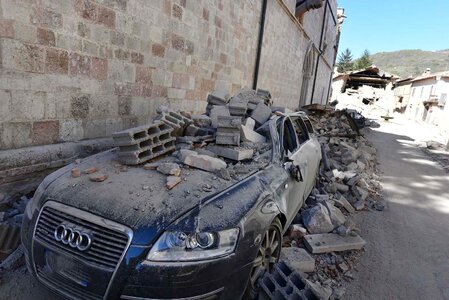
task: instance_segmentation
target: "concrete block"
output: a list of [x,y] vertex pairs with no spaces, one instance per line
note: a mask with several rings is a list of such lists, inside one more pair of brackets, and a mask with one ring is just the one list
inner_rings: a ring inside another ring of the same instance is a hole
[[341,207],[345,209],[350,213],[354,213],[355,211],[354,207],[351,205],[343,195],[339,194],[335,199],[334,197],[335,204],[337,207]]
[[229,103],[229,108],[231,115],[236,116],[243,116],[246,114],[248,103],[248,99],[247,99],[243,97],[239,94],[238,94],[231,98],[231,99]]
[[259,300],[278,299],[321,299],[310,286],[307,280],[303,277],[302,273],[295,270],[283,261],[278,262],[280,263],[275,264],[271,272],[267,272],[258,280],[261,290],[258,298]]
[[224,106],[213,106],[210,111],[211,124],[213,128],[217,128],[218,126],[218,116],[230,116],[230,113],[228,108]]
[[240,117],[230,116],[217,116],[217,128],[230,128],[239,129],[242,123],[242,121]]
[[236,145],[236,146],[240,145],[240,133],[239,131],[233,132],[229,132],[221,130],[218,130],[216,134],[216,144],[221,145]]
[[206,148],[211,151],[217,155],[222,157],[237,161],[239,161],[247,159],[251,159],[254,153],[254,150],[250,149],[237,148],[233,148],[218,146],[211,146]]
[[337,234],[330,233],[326,234],[313,234],[305,236],[304,240],[307,248],[310,251],[314,254],[321,253],[325,253],[342,251],[351,250],[358,250],[363,248],[366,243],[360,236],[356,235],[341,236]]
[[259,103],[256,107],[252,112],[251,117],[260,125],[264,124],[271,116],[272,112],[270,108],[266,105],[263,103]]
[[249,129],[254,130],[256,124],[255,120],[250,117],[247,117],[245,121],[243,125],[244,125],[249,128]]
[[304,249],[296,247],[287,247],[281,249],[281,255],[280,259],[286,262],[287,264],[298,272],[314,272],[315,268],[315,259]]
[[344,215],[342,213],[339,208],[335,207],[334,205],[329,202],[324,202],[329,211],[329,214],[334,228],[339,226],[345,223],[346,219]]
[[169,152],[175,150],[175,144],[176,138],[172,136],[173,128],[166,124],[161,122],[157,122],[151,125],[141,126],[114,133],[113,138],[116,145],[119,146],[119,152],[118,156],[120,161],[125,164],[129,164],[134,165],[139,164]]
[[189,118],[188,118],[181,114],[169,109],[165,107],[161,107],[157,109],[160,116],[156,119],[156,120],[160,121],[172,127],[174,131],[174,135],[178,136],[182,136],[184,134],[184,130],[186,129],[188,125],[192,124],[194,122]]
[[216,158],[204,155],[196,154],[192,154],[186,156],[183,161],[184,164],[197,168],[207,171],[212,172],[222,169],[227,167],[227,164],[223,160]]
[[223,106],[227,104],[229,99],[229,93],[224,89],[217,89],[208,95],[207,100],[208,104]]
[[207,127],[211,125],[211,119],[209,116],[205,115],[192,115],[191,118],[196,126],[203,127]]
[[244,142],[263,143],[267,142],[266,141],[266,138],[262,135],[256,132],[250,128],[244,125],[241,125],[240,129],[241,141]]

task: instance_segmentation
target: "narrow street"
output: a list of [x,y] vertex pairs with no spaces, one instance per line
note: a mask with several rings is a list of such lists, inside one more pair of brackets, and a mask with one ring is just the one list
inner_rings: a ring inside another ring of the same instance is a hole
[[384,212],[357,214],[356,220],[360,226],[364,237],[367,242],[365,253],[354,271],[355,280],[347,285],[346,299],[449,299],[449,175],[436,163],[432,161],[418,148],[412,142],[408,126],[383,122],[380,128],[374,129],[368,137],[377,149],[387,207]]

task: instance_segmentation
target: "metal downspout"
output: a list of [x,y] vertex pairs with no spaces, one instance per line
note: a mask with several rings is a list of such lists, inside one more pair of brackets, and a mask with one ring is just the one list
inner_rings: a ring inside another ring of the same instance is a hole
[[262,5],[260,21],[259,33],[257,50],[256,55],[255,70],[254,68],[253,85],[252,87],[255,91],[257,88],[258,80],[260,63],[261,55],[263,40],[265,21],[267,6],[267,0],[262,0]]

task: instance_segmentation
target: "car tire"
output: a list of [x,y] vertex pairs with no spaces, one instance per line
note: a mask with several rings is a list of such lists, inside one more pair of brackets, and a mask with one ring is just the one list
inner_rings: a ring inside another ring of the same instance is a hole
[[260,289],[257,280],[267,271],[271,271],[275,263],[279,261],[282,245],[282,224],[277,216],[270,225],[266,232],[264,234],[257,253],[247,284],[243,299],[249,300],[250,299],[256,299]]

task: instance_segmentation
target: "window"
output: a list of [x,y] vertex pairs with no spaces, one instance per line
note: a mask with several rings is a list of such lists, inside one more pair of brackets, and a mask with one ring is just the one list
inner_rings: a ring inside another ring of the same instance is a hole
[[304,118],[303,120],[306,126],[309,133],[314,133],[314,130],[312,125],[309,119]]
[[296,151],[298,147],[298,142],[296,138],[295,130],[290,119],[286,119],[284,124],[284,128],[283,145],[285,153],[284,152],[285,156],[288,156]]
[[293,123],[296,135],[298,137],[299,143],[300,144],[302,144],[307,141],[308,137],[307,130],[302,123],[300,119],[302,118],[298,117],[294,117],[292,118],[291,118]]

